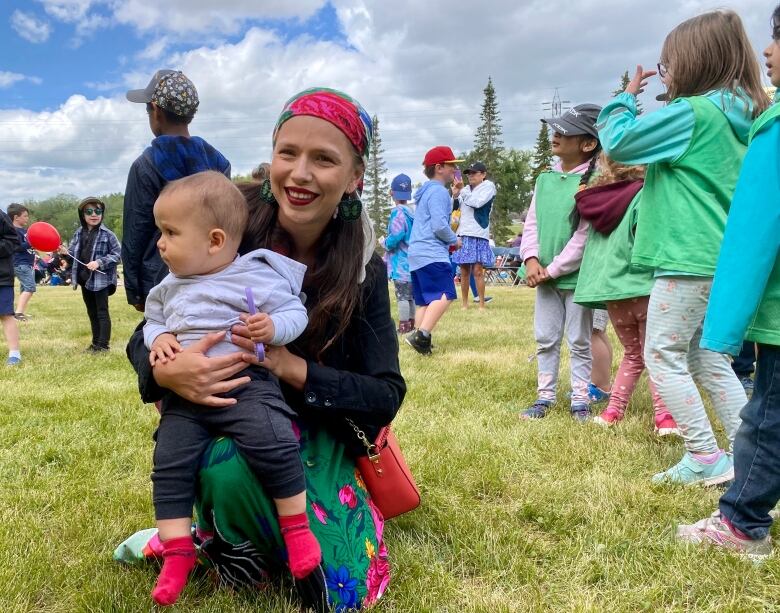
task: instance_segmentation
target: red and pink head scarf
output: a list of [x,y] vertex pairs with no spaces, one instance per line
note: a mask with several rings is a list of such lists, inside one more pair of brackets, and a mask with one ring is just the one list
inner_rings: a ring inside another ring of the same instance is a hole
[[287,101],[275,127],[273,137],[274,143],[279,129],[287,120],[297,116],[313,116],[327,121],[342,131],[366,163],[373,136],[373,124],[371,118],[362,106],[355,100],[346,94],[337,90],[325,88],[311,88],[297,94]]

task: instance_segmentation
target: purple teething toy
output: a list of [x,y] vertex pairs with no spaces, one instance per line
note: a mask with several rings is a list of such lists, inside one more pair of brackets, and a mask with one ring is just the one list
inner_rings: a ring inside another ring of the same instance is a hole
[[[257,310],[254,301],[252,289],[248,286],[245,290],[247,300],[248,308],[248,312],[252,315],[256,314]],[[265,351],[263,343],[255,343],[256,350],[255,352],[257,357],[260,361],[264,361],[265,357]]]

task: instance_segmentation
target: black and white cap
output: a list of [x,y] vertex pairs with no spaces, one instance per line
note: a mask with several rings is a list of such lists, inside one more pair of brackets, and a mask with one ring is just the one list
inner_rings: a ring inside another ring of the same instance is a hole
[[542,121],[550,126],[554,131],[559,133],[564,136],[588,135],[598,139],[598,132],[596,128],[596,121],[602,109],[600,106],[593,104],[580,104],[568,110],[562,116],[552,118],[542,119]]

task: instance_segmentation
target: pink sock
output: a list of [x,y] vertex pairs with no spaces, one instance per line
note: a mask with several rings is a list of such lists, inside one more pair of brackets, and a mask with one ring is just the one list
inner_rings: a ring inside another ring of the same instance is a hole
[[192,538],[188,536],[168,540],[163,542],[163,566],[151,596],[157,605],[168,606],[174,604],[185,587],[189,574],[196,564],[196,553]]
[[706,464],[712,464],[716,462],[721,456],[723,453],[722,449],[712,453],[692,453],[695,459],[700,462]]
[[288,562],[292,575],[297,579],[302,579],[312,572],[321,563],[321,551],[319,543],[309,527],[308,519],[305,513],[291,516],[279,516],[279,522],[282,535],[288,551]]

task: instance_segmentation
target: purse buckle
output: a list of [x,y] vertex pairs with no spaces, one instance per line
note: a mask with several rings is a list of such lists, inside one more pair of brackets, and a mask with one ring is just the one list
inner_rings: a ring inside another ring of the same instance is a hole
[[[374,464],[378,464],[381,457],[380,451],[377,446],[372,444],[367,449],[367,455],[369,460]],[[378,472],[382,472],[380,468]]]

